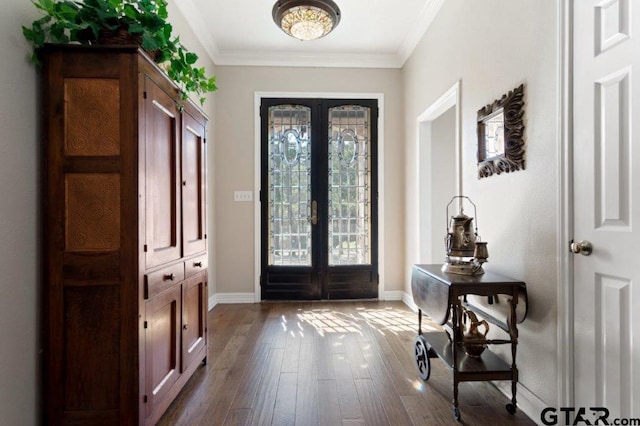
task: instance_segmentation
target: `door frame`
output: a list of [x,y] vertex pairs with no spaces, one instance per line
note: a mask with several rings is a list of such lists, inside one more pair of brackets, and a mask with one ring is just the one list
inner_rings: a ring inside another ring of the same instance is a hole
[[558,252],[557,277],[558,281],[557,292],[557,362],[558,376],[557,391],[558,407],[573,407],[575,402],[574,385],[574,313],[573,298],[574,292],[573,257],[569,251],[569,245],[574,233],[573,176],[573,102],[573,10],[574,0],[557,0],[557,29],[558,39],[557,54],[558,68],[557,72],[558,90],[557,98],[558,118],[557,126],[558,138],[558,157],[557,230],[557,248]]
[[257,303],[261,301],[260,275],[262,267],[261,258],[261,205],[260,201],[261,179],[261,141],[260,108],[262,98],[306,98],[329,99],[377,99],[379,113],[378,120],[378,248],[378,271],[380,278],[378,288],[378,300],[386,300],[385,289],[385,262],[384,225],[385,221],[384,160],[384,120],[385,114],[383,93],[366,93],[352,92],[348,93],[318,92],[264,92],[256,91],[254,95],[254,301]]
[[[416,167],[418,175],[418,182],[416,186],[416,208],[417,228],[423,238],[422,231],[426,226],[426,235],[424,239],[430,241],[432,236],[436,234],[436,230],[430,229],[430,225],[433,221],[433,214],[440,215],[441,212],[421,211],[423,197],[431,196],[433,183],[430,179],[424,179],[421,173],[423,159],[428,158],[427,164],[431,165],[434,159],[429,156],[428,152],[432,145],[431,128],[432,123],[452,108],[455,114],[454,133],[454,168],[456,195],[462,195],[462,183],[461,172],[462,168],[461,111],[461,80],[458,80],[423,112],[416,118],[416,132],[417,144]],[[418,239],[413,263],[425,263],[425,254],[419,237]],[[443,229],[447,224],[443,221]]]

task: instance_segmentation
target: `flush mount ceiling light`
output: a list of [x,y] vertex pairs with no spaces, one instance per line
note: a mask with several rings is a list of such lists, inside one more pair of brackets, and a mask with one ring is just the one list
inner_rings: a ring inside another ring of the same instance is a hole
[[337,5],[331,0],[278,0],[273,8],[272,13],[274,21],[284,32],[293,37],[304,41],[317,39],[325,36],[331,32],[338,24],[340,20],[340,11]]

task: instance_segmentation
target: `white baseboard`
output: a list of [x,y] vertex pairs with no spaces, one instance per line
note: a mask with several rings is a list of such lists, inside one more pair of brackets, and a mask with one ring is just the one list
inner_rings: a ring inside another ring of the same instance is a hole
[[217,293],[209,297],[209,310],[213,309],[214,306],[218,304],[228,304],[251,303],[255,303],[255,298],[254,293]]
[[[255,297],[254,293],[217,293],[210,296],[208,301],[209,311],[218,304],[252,303],[255,303]],[[407,294],[403,291],[385,291],[383,300],[388,301],[405,301]]]
[[418,306],[414,303],[412,295],[408,293],[404,292],[403,291],[402,300],[405,305],[406,305],[415,312],[417,312],[418,308]]
[[386,301],[399,301],[403,300],[403,296],[404,292],[402,291],[385,291],[383,294],[385,302]]

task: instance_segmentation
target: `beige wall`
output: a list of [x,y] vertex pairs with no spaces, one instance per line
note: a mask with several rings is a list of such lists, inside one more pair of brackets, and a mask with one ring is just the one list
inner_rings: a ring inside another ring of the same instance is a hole
[[[22,36],[21,25],[29,25],[38,15],[34,6],[26,0],[3,0],[0,16],[0,52],[3,59],[0,63],[0,183],[0,243],[3,248],[0,258],[0,343],[0,425],[33,425],[37,423],[39,378],[38,362],[39,342],[39,298],[40,238],[40,204],[39,111],[38,74],[29,59],[31,49]],[[213,73],[213,65],[177,11],[170,7],[170,17],[176,32],[189,49],[199,54],[205,67]],[[208,115],[214,117],[213,102],[209,101],[205,108]]]
[[0,51],[3,59],[0,63],[0,201],[0,242],[2,249],[0,260],[0,346],[0,424],[19,425],[35,424],[37,416],[36,403],[38,344],[38,299],[37,281],[39,274],[39,219],[40,211],[38,198],[40,172],[38,133],[38,108],[37,75],[35,69],[29,62],[30,48],[23,38],[20,25],[32,21],[36,15],[34,5],[23,0],[4,0],[0,17]]
[[[556,404],[556,359],[557,227],[558,157],[557,106],[556,5],[553,1],[523,0],[516,1],[488,0],[478,1],[448,0],[403,69],[405,91],[406,177],[405,208],[406,220],[405,273],[416,260],[413,254],[419,243],[414,232],[417,222],[415,198],[417,175],[414,159],[417,153],[415,133],[417,117],[457,81],[461,81],[462,181],[463,192],[477,204],[479,232],[488,244],[490,257],[486,269],[516,277],[526,281],[531,304],[528,319],[522,324],[518,350],[521,384],[547,404]],[[526,170],[478,180],[476,176],[476,111],[521,83],[525,83]],[[405,275],[405,288],[410,292],[409,275]],[[438,211],[444,213],[444,206],[433,206]]]
[[401,70],[313,68],[240,67],[218,66],[217,72],[220,89],[216,95],[216,110],[214,183],[216,192],[215,208],[216,222],[216,270],[217,292],[222,293],[254,293],[254,250],[259,241],[254,241],[254,203],[233,202],[233,191],[254,189],[254,151],[255,147],[254,126],[254,92],[373,93],[384,93],[385,112],[384,153],[385,181],[380,183],[385,192],[385,260],[386,269],[385,291],[401,290],[404,277],[403,262],[404,199],[403,190],[403,143],[402,112],[403,108]]

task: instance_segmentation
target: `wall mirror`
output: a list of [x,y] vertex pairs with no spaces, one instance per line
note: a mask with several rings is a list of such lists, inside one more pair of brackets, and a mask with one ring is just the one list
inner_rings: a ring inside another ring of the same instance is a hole
[[493,102],[480,109],[477,116],[478,136],[478,177],[482,178],[505,172],[510,172],[525,169],[524,126],[523,122],[524,116],[524,86],[523,84]]

